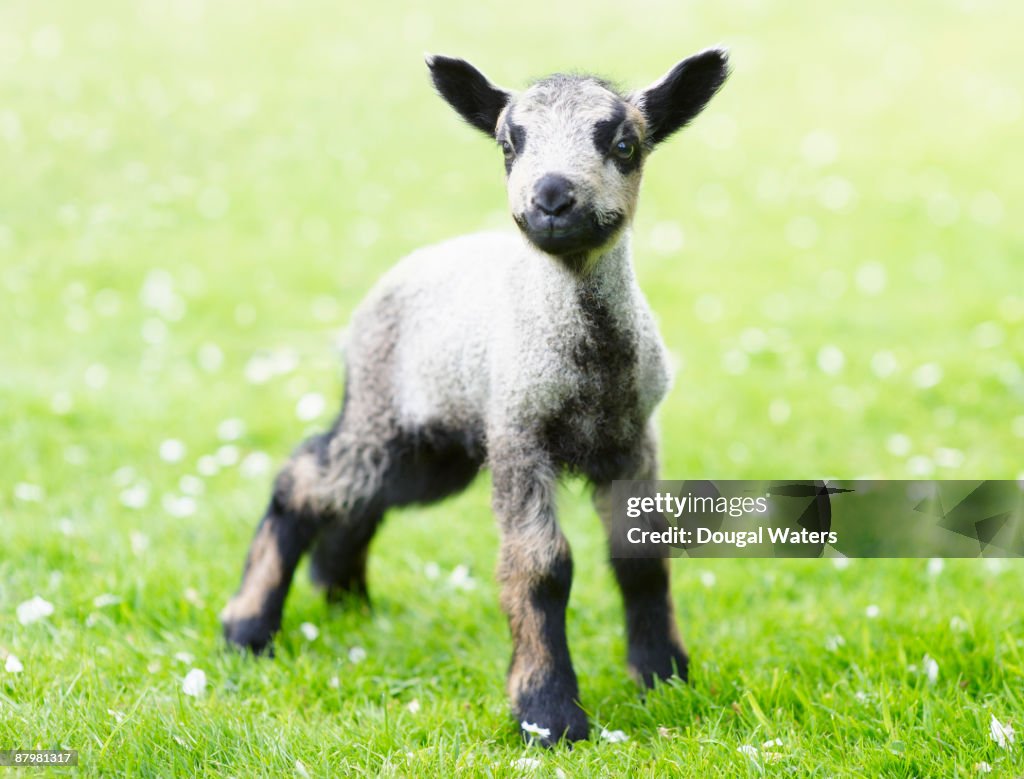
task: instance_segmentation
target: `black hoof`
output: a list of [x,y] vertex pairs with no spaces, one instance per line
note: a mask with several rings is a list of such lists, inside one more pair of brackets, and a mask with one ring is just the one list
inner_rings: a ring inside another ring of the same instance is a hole
[[276,628],[259,618],[246,618],[248,619],[230,620],[223,621],[223,629],[224,637],[230,645],[250,652],[257,655],[273,656],[273,646],[272,641]]
[[562,740],[570,743],[586,739],[589,734],[589,725],[587,715],[574,700],[545,700],[538,696],[533,700],[522,701],[515,709],[515,713],[520,730],[525,740],[550,748]]
[[314,560],[310,569],[310,577],[313,584],[324,591],[327,603],[338,604],[350,604],[369,607],[370,602],[366,579],[365,561],[361,560],[351,564],[337,565],[329,568],[321,561]]
[[657,681],[665,681],[674,677],[688,682],[688,672],[689,658],[683,648],[668,642],[655,645],[630,647],[628,663],[631,672],[646,688],[652,688]]
[[323,588],[327,603],[360,609],[370,609],[371,603],[365,582],[348,585],[333,585]]

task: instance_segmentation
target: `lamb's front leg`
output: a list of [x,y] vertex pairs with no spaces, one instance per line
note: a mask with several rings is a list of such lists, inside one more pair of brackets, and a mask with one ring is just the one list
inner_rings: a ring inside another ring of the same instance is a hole
[[578,703],[578,687],[568,648],[565,620],[573,569],[569,546],[557,523],[554,508],[554,475],[545,458],[517,445],[504,451],[492,445],[493,501],[502,536],[498,577],[502,586],[501,601],[509,620],[514,646],[508,677],[508,689],[516,722],[537,727],[534,737],[548,747],[563,737],[572,742],[588,736],[588,719]]
[[[687,681],[689,659],[679,635],[670,588],[669,560],[660,558],[612,558],[611,563],[623,598],[626,621],[629,669],[645,686],[652,687],[656,678],[664,680],[676,675]],[[657,478],[656,439],[649,430],[642,447],[637,468],[621,475],[622,479],[653,480]],[[595,485],[594,504],[609,535],[612,528],[611,483]]]

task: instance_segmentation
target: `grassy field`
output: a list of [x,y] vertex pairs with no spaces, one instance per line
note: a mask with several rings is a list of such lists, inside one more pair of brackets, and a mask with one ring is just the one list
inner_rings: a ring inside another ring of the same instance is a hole
[[[274,661],[255,661],[224,651],[215,616],[233,590],[274,469],[303,435],[328,423],[343,386],[335,344],[352,308],[383,270],[414,246],[506,222],[500,153],[431,94],[421,52],[461,54],[510,87],[556,69],[596,70],[634,86],[653,81],[680,57],[719,41],[732,47],[735,75],[701,118],[650,160],[635,231],[637,269],[680,370],[660,416],[666,478],[1024,478],[1024,163],[1020,151],[1024,72],[1017,39],[1024,6],[1007,2],[788,4],[751,1],[596,5],[525,2],[505,9],[452,0],[441,11],[316,1],[4,0],[0,12],[0,748],[78,748],[83,775],[536,776],[637,775],[943,776],[1024,776],[1024,735],[1000,747],[991,722],[1024,724],[1024,569],[1018,561],[728,561],[675,563],[674,589],[693,663],[691,686],[663,686],[643,699],[625,674],[622,620],[598,525],[580,484],[567,483],[560,504],[577,565],[568,627],[584,703],[595,724],[594,741],[548,752],[522,745],[502,692],[510,645],[492,574],[497,545],[485,477],[459,499],[390,516],[370,563],[373,615],[328,608],[299,571]],[[54,613],[23,626],[16,608],[38,595]],[[208,680],[202,696],[185,695],[183,680],[195,668]],[[600,739],[602,727],[629,740]]]

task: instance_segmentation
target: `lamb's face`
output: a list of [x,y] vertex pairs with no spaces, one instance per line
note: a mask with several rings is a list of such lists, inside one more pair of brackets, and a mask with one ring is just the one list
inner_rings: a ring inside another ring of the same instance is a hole
[[723,49],[708,49],[677,63],[666,75],[645,89],[622,97],[603,81],[594,77],[557,75],[542,80],[520,94],[500,88],[464,60],[438,56],[426,57],[434,84],[441,96],[470,124],[498,141],[505,155],[509,203],[515,221],[530,242],[544,252],[565,259],[572,269],[586,271],[589,257],[612,243],[634,216],[643,162],[648,152],[700,113],[728,76],[727,54]]
[[638,109],[595,78],[575,76],[555,76],[539,82],[511,100],[499,118],[495,136],[504,152],[509,203],[513,218],[528,240],[543,252],[561,257],[584,256],[613,242],[635,213],[645,148],[646,121]]

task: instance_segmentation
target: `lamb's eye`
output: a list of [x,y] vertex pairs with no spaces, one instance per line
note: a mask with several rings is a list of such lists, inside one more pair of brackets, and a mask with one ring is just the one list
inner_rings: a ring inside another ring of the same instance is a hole
[[501,145],[503,153],[506,159],[510,159],[514,156],[515,152],[511,144],[507,141],[502,141]]
[[633,158],[636,152],[636,144],[626,140],[620,140],[613,146],[613,153],[619,158],[625,160],[629,160]]

